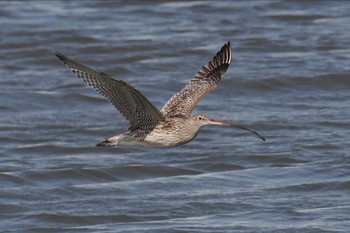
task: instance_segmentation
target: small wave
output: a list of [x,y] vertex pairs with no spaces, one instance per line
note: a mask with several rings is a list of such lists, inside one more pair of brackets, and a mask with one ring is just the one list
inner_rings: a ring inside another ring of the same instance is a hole
[[305,14],[301,12],[300,13],[296,12],[295,13],[291,12],[285,12],[287,13],[282,13],[268,14],[264,16],[267,18],[283,21],[312,21],[327,18],[325,15],[311,14]]
[[240,85],[246,86],[247,89],[253,89],[259,91],[273,91],[296,90],[300,90],[300,88],[305,89],[311,90],[324,89],[329,89],[333,87],[342,88],[348,88],[350,84],[349,74],[329,74],[323,75],[313,77],[303,76],[298,76],[281,78],[277,78],[273,77],[257,80],[236,80],[236,82],[241,82]]
[[46,222],[46,224],[51,223],[70,224],[77,225],[90,224],[94,224],[106,222],[137,222],[141,221],[141,219],[128,215],[82,215],[66,214],[46,213],[42,213],[40,214],[33,214],[25,217],[24,219],[27,220],[37,220]]

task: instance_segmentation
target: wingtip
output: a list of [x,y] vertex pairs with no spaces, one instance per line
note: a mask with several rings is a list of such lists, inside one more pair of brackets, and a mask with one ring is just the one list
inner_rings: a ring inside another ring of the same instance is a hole
[[231,51],[231,42],[229,41],[224,45],[227,46]]
[[62,62],[65,57],[64,55],[58,52],[54,52],[56,53],[54,55],[60,59]]
[[225,62],[228,64],[230,64],[231,60],[231,50],[232,50],[231,46],[231,42],[229,41],[221,48],[220,52],[222,53],[225,58]]

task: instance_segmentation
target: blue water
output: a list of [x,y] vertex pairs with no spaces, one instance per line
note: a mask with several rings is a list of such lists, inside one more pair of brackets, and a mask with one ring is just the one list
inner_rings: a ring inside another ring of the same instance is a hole
[[[349,45],[350,31],[350,4],[344,1],[206,1],[187,2],[107,1],[55,1],[9,2],[5,1],[0,3],[0,226],[1,232],[261,232],[347,232],[350,227],[350,139],[350,91]],[[185,145],[170,149],[160,149],[135,147],[95,148],[95,144],[108,137],[124,131],[128,128],[127,121],[106,100],[76,77],[53,56],[58,51],[97,70],[110,74],[135,86],[159,108],[176,92],[180,90],[203,65],[230,39],[232,46],[232,61],[227,73],[216,89],[198,104],[194,113],[205,113],[211,118],[241,123],[256,129],[267,138],[266,142],[245,131],[230,128],[210,127],[203,128],[195,140]]]

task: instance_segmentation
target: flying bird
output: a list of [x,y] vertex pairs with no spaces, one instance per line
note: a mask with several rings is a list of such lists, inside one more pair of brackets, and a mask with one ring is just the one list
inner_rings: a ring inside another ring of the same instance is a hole
[[100,147],[125,146],[139,146],[168,148],[178,146],[189,142],[194,139],[201,128],[207,125],[217,125],[235,127],[243,129],[252,132],[264,141],[264,137],[254,130],[245,126],[240,124],[210,119],[205,115],[201,114],[191,115],[192,110],[200,100],[215,88],[227,70],[231,61],[231,45],[228,41],[216,54],[210,61],[199,70],[188,84],[180,91],[171,97],[161,110],[157,109],[143,94],[134,87],[128,83],[101,72],[96,71],[57,52],[55,55],[77,76],[110,101],[122,114],[129,122],[129,126],[128,131],[108,138],[96,145]]

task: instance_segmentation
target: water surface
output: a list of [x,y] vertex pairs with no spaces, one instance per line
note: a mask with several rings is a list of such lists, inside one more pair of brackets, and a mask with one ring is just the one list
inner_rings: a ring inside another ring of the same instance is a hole
[[[350,168],[349,141],[350,71],[349,67],[350,3],[334,1],[214,1],[179,2],[115,1],[58,1],[52,2],[35,1],[31,2],[0,2],[0,112],[0,229],[5,232],[264,232],[347,232],[350,226]],[[177,91],[230,39],[233,46],[231,66],[218,87],[198,104],[194,112],[207,114],[211,118],[242,123],[258,130],[267,138],[266,142],[245,131],[230,128],[208,127],[203,129],[195,140],[183,146],[169,149],[135,148],[128,147],[110,148],[94,148],[97,142],[127,129],[127,121],[102,97],[76,77],[57,60],[53,52],[58,51],[87,65],[131,83],[142,92],[159,108]]]

